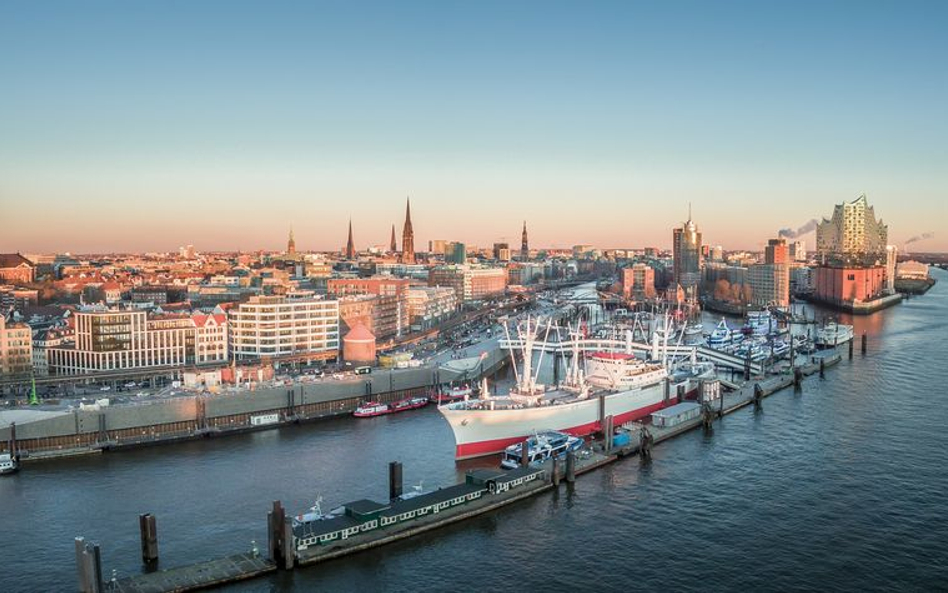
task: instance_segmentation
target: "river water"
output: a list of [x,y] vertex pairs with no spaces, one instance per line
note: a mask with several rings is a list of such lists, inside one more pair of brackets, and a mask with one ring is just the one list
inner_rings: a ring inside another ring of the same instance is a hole
[[[633,457],[583,477],[572,489],[541,495],[495,513],[359,555],[230,587],[230,591],[416,591],[529,590],[872,591],[948,589],[948,392],[948,274],[934,270],[940,282],[928,294],[872,316],[840,320],[869,335],[869,352],[828,371],[826,380],[807,378],[801,392],[783,391],[765,400],[761,412],[746,408],[720,421],[710,435],[697,430],[657,446],[650,465]],[[455,482],[471,464],[455,465],[451,431],[432,407],[421,411],[367,420],[344,418],[273,431],[28,465],[18,476],[0,479],[0,591],[75,591],[73,539],[77,534],[102,543],[104,574],[132,575],[139,570],[138,513],[157,515],[162,566],[171,566],[250,549],[252,539],[266,549],[265,519],[271,500],[281,499],[290,511],[304,510],[319,493],[327,507],[363,497],[385,499],[388,460],[404,462],[406,487],[421,480],[428,487]]]

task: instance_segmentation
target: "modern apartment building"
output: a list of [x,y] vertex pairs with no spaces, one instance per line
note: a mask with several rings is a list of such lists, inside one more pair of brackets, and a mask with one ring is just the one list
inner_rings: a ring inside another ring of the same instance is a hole
[[502,293],[506,290],[507,280],[506,268],[477,267],[469,265],[449,265],[434,267],[429,274],[428,286],[440,286],[453,288],[460,301],[465,303],[482,300]]
[[186,313],[150,315],[142,310],[119,310],[97,307],[75,312],[75,343],[48,347],[46,356],[50,374],[69,375],[113,371],[225,363],[227,359],[226,317],[222,315],[193,315]]
[[408,309],[412,329],[418,331],[430,329],[455,314],[458,307],[458,300],[454,288],[434,286],[436,287],[413,287],[408,290],[407,295]]
[[289,299],[283,296],[256,296],[228,310],[231,355],[237,360],[256,359],[267,357],[302,357],[310,359],[323,359],[334,358],[338,355],[339,343],[339,306],[336,300],[313,298]]

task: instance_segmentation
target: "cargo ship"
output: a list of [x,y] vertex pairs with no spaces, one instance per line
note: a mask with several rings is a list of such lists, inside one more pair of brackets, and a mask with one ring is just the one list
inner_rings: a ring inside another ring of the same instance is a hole
[[661,364],[642,360],[629,352],[596,352],[586,356],[585,369],[580,367],[579,334],[575,334],[572,362],[563,385],[554,389],[537,382],[538,373],[532,374],[532,359],[536,330],[527,319],[527,328],[519,328],[522,346],[523,370],[517,376],[517,384],[505,396],[490,395],[485,387],[481,389],[481,398],[441,405],[438,409],[452,428],[456,444],[455,457],[459,460],[498,453],[538,432],[558,431],[582,437],[600,430],[601,419],[611,415],[615,426],[646,417],[653,412],[677,402],[678,387],[672,388],[666,368]]

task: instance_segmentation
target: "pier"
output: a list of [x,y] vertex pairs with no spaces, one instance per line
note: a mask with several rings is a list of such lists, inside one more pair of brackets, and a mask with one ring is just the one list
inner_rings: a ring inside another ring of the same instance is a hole
[[[165,570],[155,570],[103,583],[98,544],[94,546],[95,553],[81,554],[77,537],[77,567],[81,591],[91,593],[114,591],[134,593],[157,593],[195,591],[253,578],[278,571],[305,567],[402,540],[493,511],[556,489],[564,481],[568,488],[579,476],[636,454],[649,458],[653,446],[699,427],[712,425],[717,419],[750,405],[760,405],[763,399],[788,387],[799,385],[803,377],[824,373],[842,360],[840,351],[830,350],[808,358],[804,364],[783,367],[770,376],[756,376],[731,393],[722,393],[713,405],[704,404],[700,415],[667,427],[632,423],[624,427],[630,437],[627,443],[614,447],[612,437],[594,440],[579,453],[568,455],[565,460],[548,460],[542,464],[511,471],[473,470],[468,473],[467,484],[485,484],[482,488],[470,487],[452,503],[438,501],[437,493],[463,487],[465,483],[432,492],[433,501],[379,503],[356,501],[346,506],[373,519],[342,521],[341,537],[322,538],[315,544],[304,544],[278,500],[266,518],[269,543],[265,555],[256,549]],[[153,521],[142,520],[143,561],[150,552],[156,563],[158,544]],[[393,498],[401,492],[401,466],[389,469],[390,491]],[[381,520],[381,526],[364,527],[373,520]],[[493,487],[505,481],[506,487]],[[317,522],[325,525],[334,519]],[[391,507],[395,514],[384,512]]]

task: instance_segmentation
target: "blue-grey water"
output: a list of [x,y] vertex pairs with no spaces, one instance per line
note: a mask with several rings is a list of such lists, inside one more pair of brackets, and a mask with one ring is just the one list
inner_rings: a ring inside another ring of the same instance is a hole
[[[696,430],[657,447],[650,465],[631,458],[582,478],[570,492],[565,487],[483,517],[359,555],[230,587],[232,591],[403,591],[532,590],[869,591],[948,590],[948,273],[934,272],[941,282],[928,294],[872,316],[852,319],[857,333],[868,332],[870,351],[828,372],[826,380],[807,378],[801,392],[783,391],[765,400],[762,411],[745,409],[719,421],[711,435]],[[75,591],[73,539],[77,534],[102,543],[104,573],[133,574],[139,570],[138,513],[157,514],[162,566],[171,566],[249,549],[253,539],[265,550],[265,516],[271,501],[280,498],[292,511],[307,508],[319,492],[327,505],[365,497],[385,499],[387,461],[404,461],[406,485],[423,479],[426,486],[451,483],[467,468],[454,463],[452,434],[434,409],[369,420],[338,419],[289,429],[29,465],[16,477],[0,479],[0,591]]]

